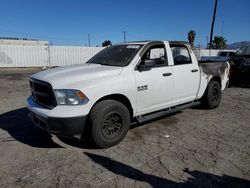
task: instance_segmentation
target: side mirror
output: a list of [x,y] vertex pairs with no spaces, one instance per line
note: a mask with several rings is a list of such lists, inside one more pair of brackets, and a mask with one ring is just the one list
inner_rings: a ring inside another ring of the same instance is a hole
[[140,64],[137,68],[140,72],[144,71],[148,71],[152,69],[152,67],[154,67],[156,63],[155,60],[145,60],[144,62]]
[[166,58],[163,56],[162,55],[159,59],[159,61],[164,63],[165,61],[166,63]]

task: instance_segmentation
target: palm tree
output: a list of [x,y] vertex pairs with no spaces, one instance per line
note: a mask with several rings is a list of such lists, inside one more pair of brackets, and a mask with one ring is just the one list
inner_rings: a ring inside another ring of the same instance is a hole
[[102,47],[107,47],[112,45],[112,42],[110,40],[106,40],[102,43]]
[[227,40],[225,40],[225,38],[221,36],[215,36],[213,41],[212,42],[212,47],[216,49],[222,49],[227,47],[227,43],[226,45]]
[[194,42],[196,34],[197,33],[193,30],[190,30],[188,33],[188,40],[192,48],[194,47]]

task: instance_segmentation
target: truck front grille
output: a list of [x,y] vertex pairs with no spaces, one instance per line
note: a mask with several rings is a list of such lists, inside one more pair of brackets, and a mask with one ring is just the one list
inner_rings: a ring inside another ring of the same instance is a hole
[[55,96],[51,85],[49,83],[42,81],[34,79],[30,79],[30,81],[31,93],[34,100],[39,104],[45,107],[50,108],[50,109],[55,107],[57,105],[56,102]]

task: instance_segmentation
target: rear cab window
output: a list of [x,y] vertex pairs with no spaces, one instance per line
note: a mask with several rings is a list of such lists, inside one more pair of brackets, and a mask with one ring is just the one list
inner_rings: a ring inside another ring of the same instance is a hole
[[229,53],[225,52],[220,52],[219,56],[223,57],[227,57],[227,54]]
[[232,57],[236,54],[234,52],[229,52],[229,57]]
[[179,44],[170,44],[170,50],[171,48],[174,64],[175,65],[179,65],[192,64],[192,62],[190,54],[188,49],[185,45]]

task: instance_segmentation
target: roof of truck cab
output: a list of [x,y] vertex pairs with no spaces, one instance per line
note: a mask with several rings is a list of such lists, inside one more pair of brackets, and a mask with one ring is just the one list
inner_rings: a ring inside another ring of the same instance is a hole
[[154,41],[130,41],[132,42],[119,43],[115,45],[140,45],[138,44],[143,45],[147,44]]
[[156,40],[148,40],[144,41],[134,41],[122,43],[115,44],[118,45],[144,45],[149,43],[160,42],[168,42],[174,44],[188,44],[188,42],[184,41],[170,41]]
[[168,41],[169,43],[176,44],[190,44],[186,41]]

